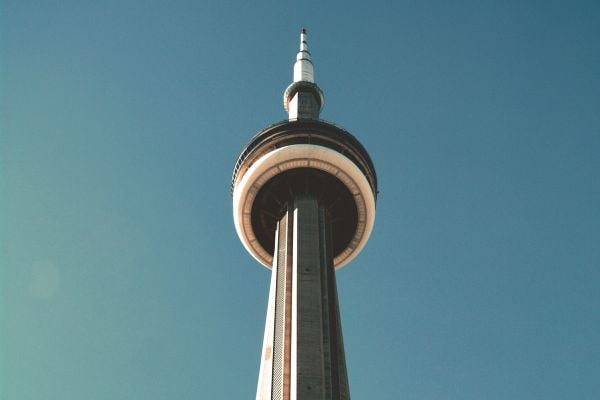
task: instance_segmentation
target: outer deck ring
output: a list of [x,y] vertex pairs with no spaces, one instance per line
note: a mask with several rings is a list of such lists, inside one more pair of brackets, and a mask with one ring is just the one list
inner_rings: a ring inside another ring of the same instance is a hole
[[347,248],[334,257],[334,268],[340,268],[345,265],[358,255],[368,240],[374,224],[375,214],[375,195],[363,172],[349,159],[340,153],[323,146],[310,144],[291,144],[274,150],[265,154],[253,163],[233,189],[233,212],[235,228],[244,246],[255,259],[268,268],[271,268],[272,255],[263,248],[257,240],[252,227],[251,216],[253,202],[260,188],[270,179],[278,174],[291,169],[300,168],[313,168],[326,172],[340,180],[354,196],[358,213],[358,223],[354,235]]

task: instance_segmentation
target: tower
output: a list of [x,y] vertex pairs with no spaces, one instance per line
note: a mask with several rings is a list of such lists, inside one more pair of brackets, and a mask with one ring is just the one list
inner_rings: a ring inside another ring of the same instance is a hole
[[283,400],[350,399],[334,271],[345,265],[358,255],[368,240],[374,224],[377,183],[376,173],[370,157],[358,140],[345,130],[319,119],[324,100],[323,91],[315,84],[313,66],[307,43],[306,31],[302,29],[300,36],[300,48],[294,66],[293,81],[284,92],[283,103],[290,118],[265,129],[252,138],[240,154],[235,166],[232,179],[233,211],[235,228],[242,243],[254,258],[272,271],[256,400],[278,399]]

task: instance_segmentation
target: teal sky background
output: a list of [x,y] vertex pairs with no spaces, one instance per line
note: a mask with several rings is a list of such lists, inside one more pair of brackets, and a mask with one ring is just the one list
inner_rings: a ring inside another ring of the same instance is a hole
[[0,394],[1,400],[252,399],[255,395],[270,275],[241,246],[233,227],[229,184],[236,157],[250,137],[266,126],[285,118],[281,97],[290,80],[302,25],[307,28],[317,81],[326,96],[322,117],[352,131],[370,152],[378,172],[380,188],[374,233],[361,255],[337,274],[352,398],[413,400],[600,399],[600,4],[596,1],[392,1],[388,2],[326,1],[3,1],[0,8]]

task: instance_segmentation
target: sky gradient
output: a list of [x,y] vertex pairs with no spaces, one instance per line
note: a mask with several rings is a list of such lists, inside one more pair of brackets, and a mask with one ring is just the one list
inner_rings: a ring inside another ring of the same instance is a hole
[[0,394],[1,400],[250,399],[255,396],[270,274],[247,254],[235,234],[229,183],[236,157],[251,136],[285,117],[281,95],[291,79],[301,26],[307,27],[316,81],[326,94],[322,117],[351,131],[369,151],[378,173],[380,191],[374,233],[361,255],[337,275],[351,394],[354,399],[458,400],[479,399],[599,399],[600,387],[600,5],[593,1],[326,2],[140,1],[7,1],[0,5]]

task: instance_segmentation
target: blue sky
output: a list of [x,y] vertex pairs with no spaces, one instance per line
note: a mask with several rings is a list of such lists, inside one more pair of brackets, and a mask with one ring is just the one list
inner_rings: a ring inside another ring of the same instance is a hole
[[307,26],[317,79],[326,96],[322,117],[346,128],[361,140],[375,161],[380,185],[375,230],[361,256],[337,274],[351,392],[354,399],[598,399],[600,392],[600,7],[593,1],[328,2],[122,1],[3,1],[0,16],[0,399],[213,399],[254,398],[270,275],[245,252],[233,229],[229,183],[234,162],[247,140],[261,129],[286,117],[280,99],[291,79],[300,26]]

